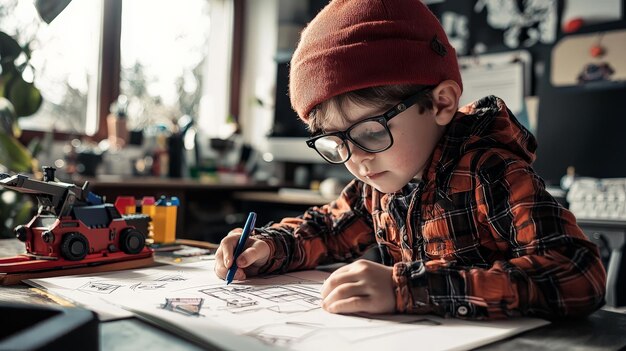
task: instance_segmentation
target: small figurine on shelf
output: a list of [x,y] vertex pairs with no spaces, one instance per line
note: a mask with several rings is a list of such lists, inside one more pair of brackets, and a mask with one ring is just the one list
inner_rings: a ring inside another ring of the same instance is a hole
[[110,106],[110,113],[107,117],[108,138],[111,150],[121,150],[125,145],[129,134],[127,128],[127,110],[128,100],[125,95],[120,95],[116,101]]

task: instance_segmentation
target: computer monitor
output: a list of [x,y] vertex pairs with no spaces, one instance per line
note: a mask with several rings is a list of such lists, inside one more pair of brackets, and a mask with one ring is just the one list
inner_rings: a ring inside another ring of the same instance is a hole
[[537,133],[538,144],[537,159],[534,165],[537,172],[550,184],[557,185],[569,166],[575,167],[576,175],[603,178],[626,177],[626,87],[607,89],[581,86],[579,87],[561,88],[549,87],[540,94]]
[[292,108],[288,93],[288,83],[289,71],[288,62],[277,62],[277,74],[274,122],[268,138],[268,151],[273,154],[274,160],[281,161],[311,163],[324,162],[314,150],[309,148],[305,142],[310,135],[305,125]]

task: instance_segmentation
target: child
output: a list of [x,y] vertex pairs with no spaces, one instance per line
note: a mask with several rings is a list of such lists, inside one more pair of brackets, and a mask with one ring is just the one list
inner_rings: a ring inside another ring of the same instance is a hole
[[[606,274],[595,246],[587,240],[570,212],[560,206],[546,191],[543,182],[530,165],[537,145],[533,136],[514,118],[501,99],[489,96],[457,110],[462,86],[456,55],[436,17],[418,0],[335,0],[325,7],[306,28],[291,61],[290,94],[292,105],[314,136],[306,142],[330,163],[344,164],[355,177],[336,201],[322,207],[313,207],[300,216],[255,229],[238,261],[237,280],[253,275],[314,268],[320,264],[341,261],[350,263],[332,273],[322,287],[322,308],[335,313],[430,313],[469,319],[489,319],[525,315],[552,317],[587,315],[603,304]],[[236,229],[223,239],[216,256],[216,274],[223,279],[230,264],[241,229]],[[377,245],[380,263],[358,259],[371,245]]]

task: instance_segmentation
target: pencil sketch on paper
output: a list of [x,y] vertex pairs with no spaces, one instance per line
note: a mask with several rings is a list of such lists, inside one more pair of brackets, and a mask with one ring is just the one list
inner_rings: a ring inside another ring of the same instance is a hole
[[83,292],[90,293],[106,294],[110,294],[122,286],[118,284],[114,284],[99,282],[88,282],[77,289]]
[[166,275],[159,278],[155,279],[155,281],[164,281],[171,282],[182,281],[186,281],[187,279],[187,278],[180,274],[176,274],[178,275]]
[[126,287],[133,291],[147,291],[161,289],[165,289],[168,283],[164,282],[137,282],[129,285],[128,283],[111,281],[91,281],[79,287],[77,290],[87,293],[108,294],[112,294],[118,289]]
[[166,283],[150,282],[142,282],[131,285],[129,288],[132,290],[151,290],[162,289],[166,287]]
[[191,316],[201,316],[200,312],[204,302],[204,298],[166,298],[164,303],[160,308],[167,310],[180,313],[184,315]]
[[[473,348],[549,323],[538,319],[522,318],[498,322],[494,324],[416,315],[362,316],[332,314],[322,310],[320,292],[323,282],[328,276],[327,272],[313,271],[292,272],[288,274],[255,278],[227,285],[213,273],[213,261],[201,261],[188,264],[109,273],[96,276],[57,277],[31,280],[34,284],[69,299],[80,298],[81,303],[97,307],[104,302],[165,321],[169,325],[174,325],[210,343],[215,342],[215,334],[230,330],[234,341],[241,336],[259,341],[258,347],[277,346],[293,350],[318,350],[331,343],[336,349],[370,351],[384,349],[403,348],[408,340],[419,340],[421,348],[434,350],[467,349]],[[243,347],[234,349],[251,349]]]
[[250,297],[244,295],[245,290],[241,289],[231,289],[218,287],[214,288],[198,290],[200,292],[227,303],[221,308],[229,310],[234,313],[241,312],[240,308],[241,309],[250,307],[258,305],[258,302],[254,300]]
[[[73,289],[88,294],[108,295],[115,296],[116,300],[129,298],[128,292],[138,293],[155,291],[160,290],[164,292],[171,291],[177,286],[189,280],[189,278],[183,270],[177,270],[172,272],[167,270],[151,269],[149,268],[144,271],[122,272],[115,272],[99,276],[91,276],[78,279],[74,277],[60,278],[68,284],[73,284],[81,280],[88,280]],[[68,288],[72,289],[69,285]]]
[[304,312],[320,308],[321,300],[318,293],[309,291],[305,288],[299,288],[296,286],[251,286],[215,287],[198,290],[203,293],[226,303],[221,309],[234,313],[250,312],[259,310],[259,302],[264,301],[274,303],[262,308],[278,313],[293,313]]
[[[294,344],[305,343],[307,338],[314,338],[323,336],[323,334],[332,335],[348,341],[353,344],[366,343],[371,339],[391,336],[396,332],[387,328],[383,328],[378,324],[372,324],[370,327],[361,325],[349,327],[338,327],[328,328],[323,324],[319,323],[301,322],[290,322],[286,323],[281,323],[264,325],[245,334],[256,338],[269,345],[284,347],[288,348]],[[441,325],[441,322],[418,316],[413,319],[402,322],[404,324],[413,326],[415,330],[421,327],[431,327]]]

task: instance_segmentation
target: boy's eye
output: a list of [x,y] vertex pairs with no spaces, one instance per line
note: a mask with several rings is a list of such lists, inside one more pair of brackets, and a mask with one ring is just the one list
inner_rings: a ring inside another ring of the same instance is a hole
[[378,139],[382,137],[386,136],[387,132],[384,130],[378,130],[374,131],[371,131],[366,134],[365,137],[374,139]]
[[387,131],[381,128],[376,128],[374,129],[369,129],[360,131],[353,136],[353,138],[357,140],[366,142],[367,141],[375,140],[386,137]]

